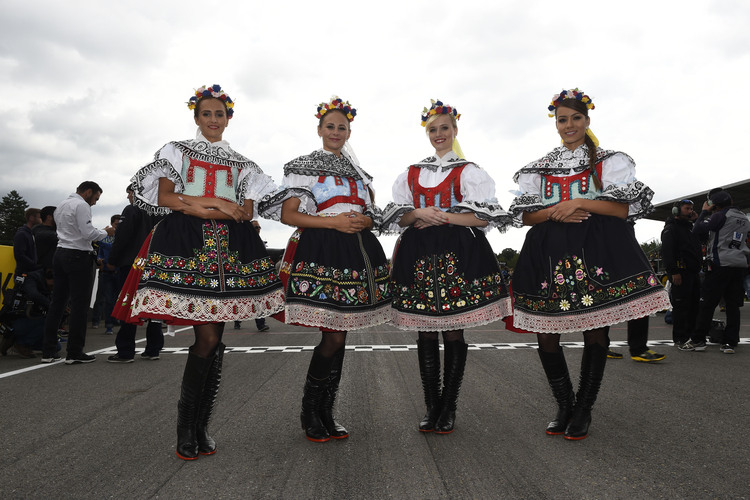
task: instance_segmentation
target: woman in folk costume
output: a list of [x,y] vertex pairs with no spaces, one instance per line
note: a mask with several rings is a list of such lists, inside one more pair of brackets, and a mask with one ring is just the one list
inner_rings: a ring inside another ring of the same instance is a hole
[[250,221],[253,217],[253,202],[276,191],[274,183],[255,163],[231,149],[222,135],[233,115],[233,101],[218,85],[200,87],[188,102],[198,128],[196,139],[170,142],[156,153],[154,161],[140,169],[132,179],[136,205],[152,213],[169,213],[155,228],[144,244],[118,300],[117,317],[130,322],[158,319],[173,325],[192,325],[196,336],[186,361],[178,405],[177,456],[188,461],[216,452],[216,442],[209,436],[207,427],[218,391],[222,367],[224,346],[221,342],[225,322],[268,316],[283,309],[283,291],[274,266]]
[[[384,211],[383,228],[393,232],[403,231],[396,246],[392,262],[392,278],[394,282],[393,323],[399,328],[418,331],[418,358],[427,412],[419,425],[419,431],[446,434],[454,430],[456,405],[465,367],[468,347],[463,334],[465,328],[491,323],[510,314],[510,298],[495,255],[483,232],[493,227],[503,230],[510,221],[509,215],[496,203],[494,180],[477,165],[464,159],[456,138],[458,114],[456,109],[439,101],[432,101],[432,108],[423,110],[422,123],[435,153],[410,167],[399,176],[393,186],[393,201]],[[444,343],[444,369],[442,391],[438,334],[441,330]]]
[[[555,95],[549,109],[563,144],[522,169],[513,176],[521,194],[514,201],[510,209],[519,222],[532,227],[528,232],[515,269],[512,285],[514,307],[513,326],[517,330],[537,333],[540,359],[559,408],[556,416],[545,431],[551,435],[564,434],[565,439],[576,440],[587,438],[591,417],[591,410],[598,393],[606,364],[610,325],[642,317],[669,307],[669,299],[636,240],[631,222],[651,211],[652,191],[635,177],[635,164],[629,156],[621,152],[601,149],[589,126],[589,110],[594,109],[592,100],[577,88]],[[584,344],[578,393],[574,392],[560,342],[560,333],[583,331]]]
[[350,125],[357,111],[335,95],[329,103],[320,103],[316,117],[320,120],[316,131],[322,140],[322,149],[294,159],[285,165],[283,184],[278,192],[259,206],[261,214],[297,228],[290,239],[282,262],[281,277],[285,285],[286,298],[285,319],[287,323],[319,328],[322,334],[320,343],[315,347],[306,378],[302,402],[301,423],[308,440],[319,442],[348,437],[348,431],[334,420],[332,410],[341,378],[347,331],[365,328],[384,323],[389,319],[391,297],[387,261],[381,246],[371,231],[378,212],[373,202],[372,179],[360,166],[348,143],[351,132]]

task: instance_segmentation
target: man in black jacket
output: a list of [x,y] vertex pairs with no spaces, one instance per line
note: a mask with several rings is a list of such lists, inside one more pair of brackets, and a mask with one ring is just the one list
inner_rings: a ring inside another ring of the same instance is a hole
[[[109,257],[109,263],[117,268],[117,295],[122,288],[127,278],[133,263],[144,241],[161,217],[150,215],[145,211],[133,205],[133,190],[129,185],[127,191],[130,204],[123,210]],[[135,341],[137,325],[129,323],[122,322],[117,334],[115,342],[118,353],[108,357],[108,362],[117,363],[128,363],[133,362],[135,355]],[[150,360],[158,360],[164,342],[161,322],[149,321],[146,333],[146,347],[140,358]]]
[[661,234],[663,263],[671,283],[673,330],[672,334],[675,346],[679,346],[688,341],[694,328],[700,300],[700,282],[699,275],[702,259],[701,243],[698,237],[692,232],[693,224],[697,217],[692,200],[682,200],[674,204],[671,217],[666,221],[665,226]]

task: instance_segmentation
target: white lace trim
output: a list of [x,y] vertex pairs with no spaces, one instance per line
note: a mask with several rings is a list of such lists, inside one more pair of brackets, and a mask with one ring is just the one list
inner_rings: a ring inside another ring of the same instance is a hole
[[364,311],[352,313],[343,313],[339,311],[326,309],[299,304],[286,304],[285,319],[286,323],[295,323],[312,327],[320,327],[342,331],[348,331],[361,329],[386,323],[390,320],[390,309],[391,305],[390,301],[382,304],[375,308]]
[[[266,295],[249,297],[209,299],[202,297],[170,293],[151,289],[140,289],[135,295],[130,316],[147,319],[149,314],[169,316],[199,322],[221,322],[246,320],[270,316],[284,309],[284,294],[282,290],[276,290]],[[171,307],[166,307],[167,299],[172,302]],[[192,305],[193,311],[189,311]]]
[[511,298],[504,298],[475,310],[464,313],[440,316],[429,316],[405,312],[392,308],[391,323],[399,329],[415,331],[443,331],[468,328],[492,323],[512,314]]
[[623,322],[644,317],[659,311],[665,310],[671,307],[667,291],[662,289],[634,300],[622,303],[606,308],[589,312],[565,315],[561,314],[540,316],[518,309],[514,309],[513,326],[529,332],[540,333],[562,333],[579,332],[609,326]]

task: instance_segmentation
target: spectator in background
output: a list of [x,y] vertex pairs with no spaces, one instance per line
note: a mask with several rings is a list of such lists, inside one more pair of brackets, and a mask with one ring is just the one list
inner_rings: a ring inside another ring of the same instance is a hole
[[[109,263],[117,268],[117,296],[124,285],[134,261],[144,241],[155,225],[164,216],[158,215],[151,215],[144,210],[133,205],[134,200],[133,189],[130,184],[126,189],[129,205],[123,210],[109,257]],[[107,361],[111,363],[128,363],[133,362],[135,355],[135,343],[137,324],[122,321],[115,342],[117,349],[117,353],[108,357]],[[147,325],[145,350],[141,355],[141,359],[150,360],[158,360],[164,343],[161,321],[150,320]]]
[[54,214],[59,242],[54,258],[54,285],[52,299],[45,323],[42,363],[50,363],[61,359],[57,351],[58,329],[67,304],[70,299],[70,314],[66,364],[77,364],[95,361],[95,357],[84,353],[88,309],[93,285],[95,255],[92,246],[92,241],[100,241],[108,235],[114,235],[114,228],[96,229],[91,222],[91,206],[95,205],[102,193],[101,187],[93,181],[85,181],[78,186],[77,190],[59,205]]
[[[256,327],[259,332],[265,332],[270,330],[270,327],[266,323],[265,318],[256,318],[255,321]],[[258,234],[260,234],[261,228],[260,223],[256,220],[252,220],[251,224]],[[234,329],[241,329],[241,321],[234,321]],[[263,244],[267,246],[267,241],[263,240]]]
[[41,209],[40,215],[41,217],[41,223],[33,227],[32,231],[35,241],[37,253],[37,262],[41,269],[53,269],[53,258],[58,242],[54,218],[55,206],[46,206]]
[[18,277],[38,269],[36,247],[33,234],[31,228],[41,223],[40,209],[35,208],[29,208],[24,212],[26,223],[17,230],[13,240],[13,252],[16,263],[15,276]]
[[[109,263],[109,257],[115,238],[114,236],[108,236],[99,242],[97,254],[97,265],[99,269],[99,277],[96,298],[92,313],[92,328],[98,328],[100,319],[104,316],[105,326],[105,334],[113,334],[113,326],[118,322],[111,315],[119,289],[117,285],[117,268]],[[120,214],[111,215],[110,224],[116,230],[120,221]]]
[[714,309],[724,297],[727,319],[721,349],[725,354],[733,354],[739,342],[740,314],[739,307],[743,305],[744,297],[743,282],[747,272],[749,251],[746,241],[750,228],[750,222],[745,214],[733,206],[733,200],[727,191],[714,192],[704,204],[692,231],[699,237],[708,234],[707,251],[708,270],[705,275],[701,290],[700,305],[692,338],[679,348],[684,351],[706,351],[706,336],[711,326]]
[[697,217],[693,202],[689,200],[682,200],[674,204],[671,217],[666,221],[665,226],[661,234],[663,262],[671,285],[672,314],[673,328],[672,334],[674,344],[678,347],[688,341],[694,328],[700,301],[700,273],[702,261],[702,251],[700,239],[692,232],[693,224]]

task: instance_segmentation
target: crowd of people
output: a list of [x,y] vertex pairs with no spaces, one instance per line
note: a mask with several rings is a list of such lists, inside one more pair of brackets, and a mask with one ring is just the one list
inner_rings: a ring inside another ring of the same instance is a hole
[[[177,409],[177,457],[188,461],[217,452],[217,444],[207,431],[222,377],[224,324],[254,319],[259,332],[268,330],[267,317],[321,331],[304,378],[300,419],[306,438],[315,442],[347,438],[350,432],[334,418],[333,410],[343,372],[347,332],[386,323],[416,333],[418,361],[426,413],[416,428],[423,433],[449,434],[455,429],[457,403],[468,355],[464,329],[503,320],[510,331],[536,334],[539,358],[558,408],[545,433],[573,440],[585,439],[609,355],[609,326],[627,321],[632,359],[649,363],[665,358],[646,347],[649,315],[670,308],[670,299],[635,238],[633,222],[650,211],[653,191],[635,178],[635,162],[625,153],[601,148],[590,126],[591,98],[578,89],[564,90],[547,106],[563,144],[517,171],[513,178],[520,192],[506,212],[497,202],[493,176],[463,155],[457,138],[460,115],[455,107],[436,100],[420,114],[432,152],[424,159],[409,165],[394,182],[391,200],[382,211],[375,203],[373,177],[362,168],[350,142],[356,109],[338,96],[318,105],[316,119],[322,148],[288,161],[279,187],[254,162],[231,148],[223,135],[234,113],[234,102],[219,85],[200,87],[187,103],[198,128],[194,139],[169,142],[133,176],[127,190],[130,205],[103,230],[91,226],[91,209],[103,191],[96,183],[87,180],[59,206],[27,211],[27,224],[19,230],[16,275],[48,293],[41,345],[43,364],[61,360],[57,334],[65,320],[69,326],[65,364],[89,363],[96,358],[84,352],[88,308],[96,265],[100,270],[94,322],[104,321],[107,334],[119,325],[113,364],[134,361],[136,326],[148,322],[144,359],[156,360],[163,345],[162,324],[192,326],[195,338],[185,364]],[[728,313],[723,352],[734,352],[738,341],[740,293],[747,268],[749,223],[725,191],[717,191],[698,217],[687,199],[677,204],[662,236],[674,310],[674,342],[681,350],[702,351],[714,308],[723,296]],[[485,232],[530,225],[510,283],[499,264]],[[258,215],[295,227],[282,258],[273,259],[259,235]],[[578,388],[574,389],[561,342],[562,334],[582,332],[584,344]],[[377,238],[375,232],[400,234],[392,260],[388,260]],[[708,241],[710,266],[700,293],[700,238]],[[440,337],[444,352],[441,371]]]

